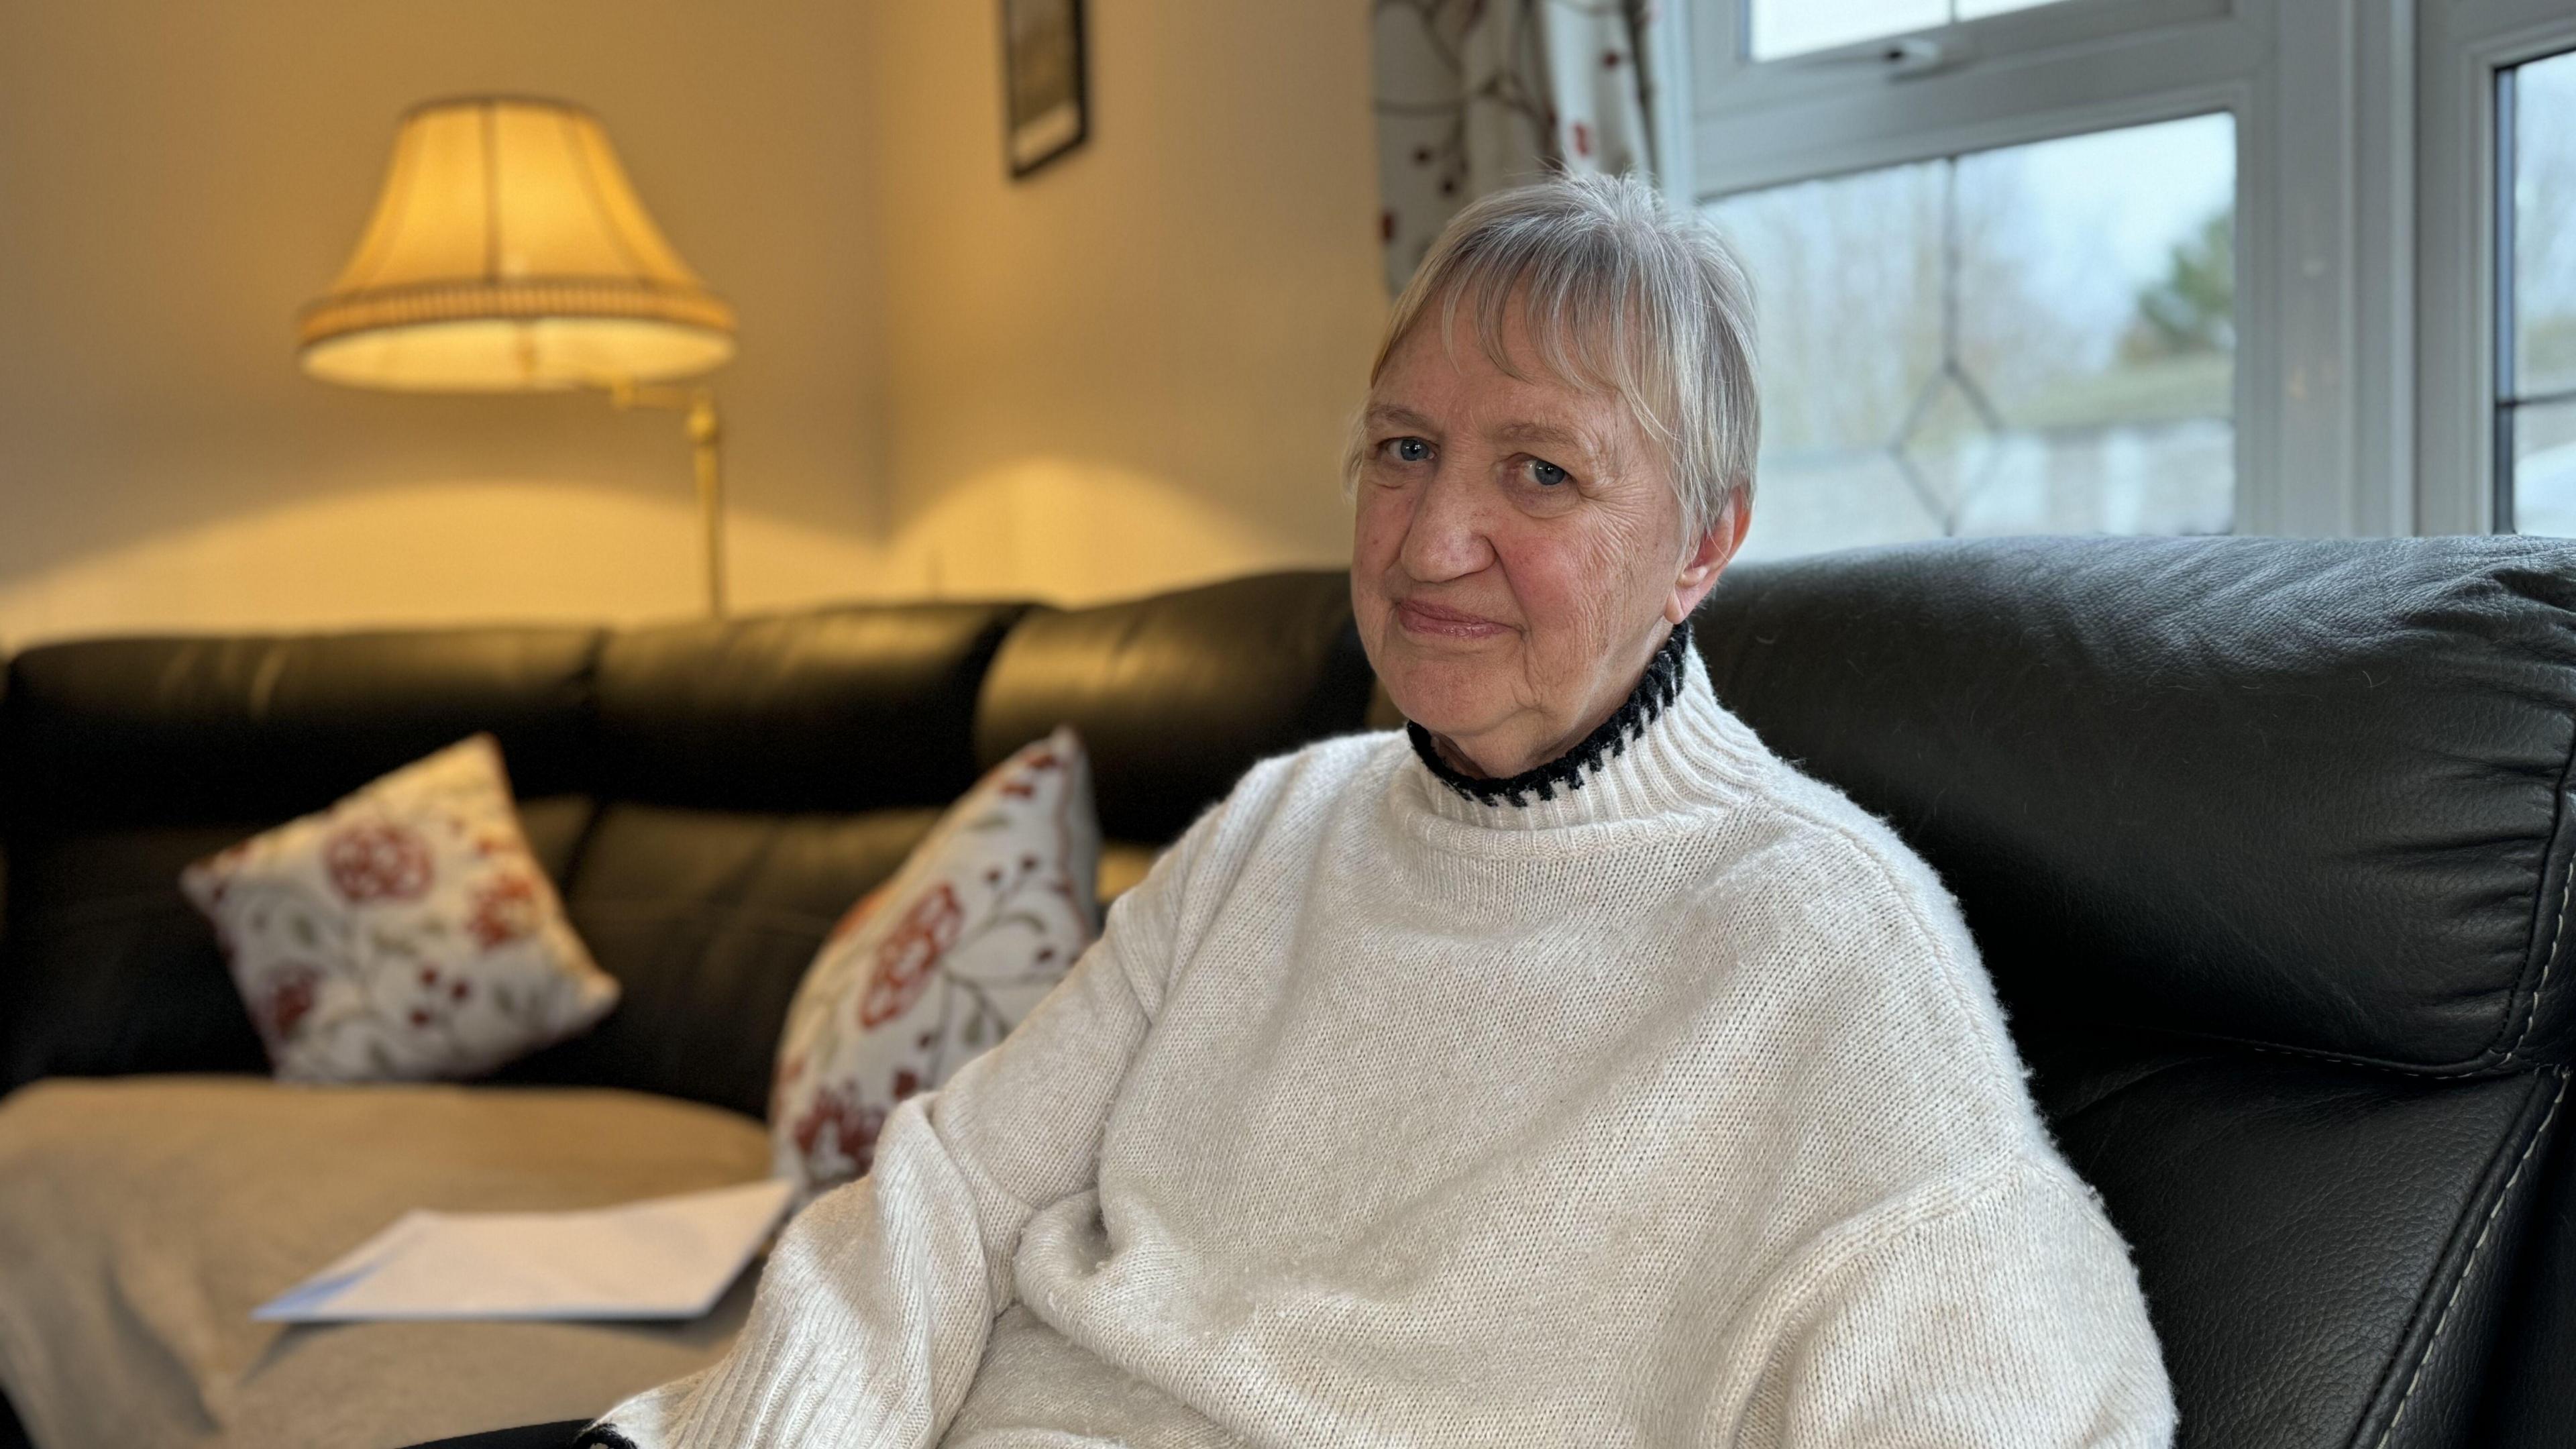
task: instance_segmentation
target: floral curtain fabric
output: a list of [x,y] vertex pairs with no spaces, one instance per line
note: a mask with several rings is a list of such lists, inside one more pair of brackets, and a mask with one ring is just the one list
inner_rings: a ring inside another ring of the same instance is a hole
[[1389,289],[1400,290],[1450,216],[1476,196],[1563,170],[1615,173],[1650,167],[1650,101],[1644,47],[1650,24],[1649,0],[1374,0],[1374,63],[1383,209],[1382,230]]

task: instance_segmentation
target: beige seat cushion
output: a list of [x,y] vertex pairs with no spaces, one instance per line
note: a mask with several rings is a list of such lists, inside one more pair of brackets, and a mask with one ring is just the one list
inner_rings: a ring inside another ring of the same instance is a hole
[[221,1445],[369,1449],[514,1424],[593,1416],[626,1394],[694,1370],[721,1354],[749,1305],[750,1274],[708,1318],[685,1324],[400,1323],[285,1327],[251,1322],[249,1311],[414,1207],[463,1210],[591,1207],[754,1179],[766,1173],[770,1148],[761,1124],[717,1109],[628,1092],[440,1086],[290,1086],[246,1078],[142,1077],[37,1083],[0,1102],[0,1381],[40,1449]]

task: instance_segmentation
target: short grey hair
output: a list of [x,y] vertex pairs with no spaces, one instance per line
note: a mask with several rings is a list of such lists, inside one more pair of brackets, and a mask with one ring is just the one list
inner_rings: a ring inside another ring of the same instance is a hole
[[[1616,393],[1671,463],[1687,537],[1694,542],[1713,526],[1727,501],[1750,505],[1761,426],[1755,374],[1753,297],[1745,269],[1716,229],[1694,217],[1675,214],[1652,185],[1634,177],[1564,176],[1484,196],[1461,210],[1439,236],[1395,304],[1369,376],[1374,386],[1397,347],[1434,308],[1445,341],[1465,307],[1487,358],[1510,376],[1523,376],[1502,348],[1508,314],[1517,301],[1540,364],[1566,385]],[[1355,482],[1365,451],[1356,438],[1346,466]]]

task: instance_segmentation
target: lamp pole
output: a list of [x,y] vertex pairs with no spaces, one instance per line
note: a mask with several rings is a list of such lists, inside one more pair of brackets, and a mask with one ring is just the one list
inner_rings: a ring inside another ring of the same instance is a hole
[[685,432],[692,445],[701,518],[708,611],[710,618],[722,618],[727,614],[723,485],[721,455],[722,428],[712,388],[637,383],[628,378],[606,383],[612,403],[621,410],[648,409],[683,412]]

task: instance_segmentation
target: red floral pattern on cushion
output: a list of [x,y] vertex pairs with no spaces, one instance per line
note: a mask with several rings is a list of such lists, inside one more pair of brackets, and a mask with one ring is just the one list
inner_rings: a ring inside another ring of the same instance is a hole
[[809,1176],[844,1182],[864,1174],[872,1167],[874,1149],[893,1105],[919,1093],[922,1084],[918,1073],[909,1067],[895,1071],[888,1100],[883,1106],[866,1103],[855,1084],[820,1092],[788,1131]]
[[818,1094],[791,1132],[802,1160],[817,1174],[847,1178],[865,1174],[872,1164],[873,1150],[887,1115],[887,1109],[862,1103],[855,1088],[826,1090]]
[[531,936],[543,926],[546,901],[536,877],[522,869],[508,869],[486,881],[476,889],[466,928],[479,947],[487,952]]
[[998,765],[946,813],[895,876],[857,903],[823,943],[791,1006],[774,1077],[771,1117],[776,1168],[808,1197],[868,1172],[878,1136],[899,1102],[936,1088],[955,1068],[1000,1040],[1064,973],[1097,931],[1094,895],[1098,847],[1086,756],[1071,731],[1062,730]]
[[278,968],[266,977],[263,990],[253,1005],[253,1021],[265,1043],[281,1043],[291,1038],[297,1026],[313,1007],[323,972],[310,965],[297,963]]
[[527,845],[494,741],[478,736],[381,778],[321,814],[290,822],[189,867],[180,880],[186,894],[209,918],[279,1076],[319,1082],[475,1076],[591,1025],[616,1003],[617,985],[592,963]]
[[925,990],[942,955],[956,943],[965,918],[954,891],[946,882],[939,882],[913,905],[875,953],[875,964],[860,1003],[859,1020],[862,1029],[874,1029],[906,1011]]
[[324,859],[333,887],[351,904],[385,900],[413,901],[427,892],[436,874],[428,846],[415,831],[390,821],[363,821],[336,830],[323,845]]

